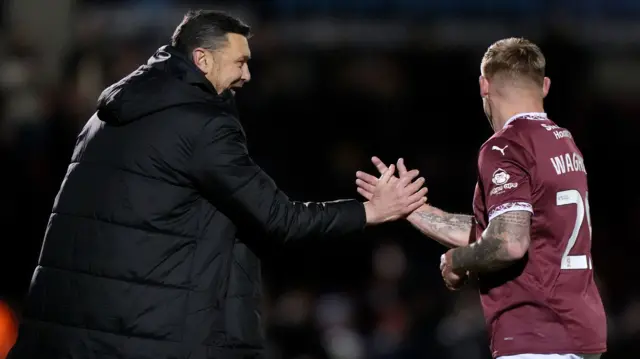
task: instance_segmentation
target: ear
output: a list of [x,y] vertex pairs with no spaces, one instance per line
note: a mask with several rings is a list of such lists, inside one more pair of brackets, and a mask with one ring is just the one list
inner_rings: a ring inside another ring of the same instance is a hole
[[192,51],[192,58],[195,65],[203,72],[207,74],[210,72],[213,64],[213,62],[208,51],[202,48],[197,48]]
[[543,97],[544,99],[547,95],[549,91],[551,82],[550,78],[546,77],[545,77],[543,81],[543,89],[542,87],[543,93]]
[[479,78],[479,82],[480,92],[481,97],[484,98],[488,96],[489,94],[489,82],[485,77],[481,75]]

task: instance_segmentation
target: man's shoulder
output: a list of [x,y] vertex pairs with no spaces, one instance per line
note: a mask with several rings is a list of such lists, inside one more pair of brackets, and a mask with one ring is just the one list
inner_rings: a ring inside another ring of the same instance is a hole
[[498,131],[485,142],[485,144],[490,143],[495,143],[508,142],[521,147],[526,147],[531,138],[541,135],[539,130],[544,129],[545,122],[520,119],[508,124],[502,129]]
[[[187,126],[196,128],[201,131],[212,130],[221,127],[230,127],[242,129],[242,125],[234,112],[223,106],[217,106],[211,103],[195,103],[182,105],[173,109],[180,118],[175,119],[178,126]],[[168,109],[170,112],[172,109]]]
[[532,160],[535,152],[535,148],[541,145],[553,145],[553,141],[562,138],[571,138],[569,131],[557,125],[553,122],[549,120],[534,120],[520,119],[507,125],[488,139],[480,148],[480,155],[490,156],[497,155],[497,151],[502,152],[502,155],[506,155],[506,151],[501,150],[507,147],[511,150],[512,154],[518,153]]
[[512,136],[506,134],[501,131],[493,135],[482,144],[480,148],[480,152],[487,152],[492,150],[492,147],[505,145],[520,146],[517,140]]
[[503,130],[496,133],[483,143],[479,151],[479,156],[480,160],[496,160],[508,158],[520,158],[529,156],[529,150],[526,145],[526,141],[521,138],[512,132],[508,132]]
[[543,119],[519,119],[508,125],[495,135],[505,138],[508,138],[518,143],[525,148],[533,147],[534,144],[550,144],[560,139],[571,139],[572,135],[567,129],[558,125],[547,117]]
[[235,120],[235,114],[231,111],[227,110],[225,107],[219,106],[213,103],[192,103],[190,104],[185,104],[178,107],[179,111],[186,116],[190,116],[199,120],[204,121],[210,121],[216,119]]

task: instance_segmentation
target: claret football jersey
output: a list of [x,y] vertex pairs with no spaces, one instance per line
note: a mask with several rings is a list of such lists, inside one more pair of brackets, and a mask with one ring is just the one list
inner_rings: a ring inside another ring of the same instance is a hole
[[478,240],[492,218],[510,211],[527,211],[532,213],[531,241],[527,256],[504,270],[479,276],[481,300],[490,334],[493,357],[526,353],[575,353],[600,353],[606,351],[606,319],[601,299],[594,280],[591,252],[591,222],[589,214],[589,195],[585,162],[569,131],[555,124],[543,113],[527,113],[514,116],[480,148],[478,162],[478,181],[474,197],[474,215],[478,225],[476,236]]

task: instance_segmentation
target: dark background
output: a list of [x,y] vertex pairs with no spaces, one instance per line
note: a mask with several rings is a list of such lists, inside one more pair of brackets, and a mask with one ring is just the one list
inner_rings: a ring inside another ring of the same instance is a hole
[[[253,79],[236,97],[253,156],[292,198],[306,201],[357,197],[354,183],[356,170],[375,171],[368,159],[374,154],[389,162],[403,156],[410,167],[418,168],[427,179],[430,203],[449,211],[470,213],[477,149],[492,133],[482,110],[477,81],[481,56],[492,42],[508,36],[525,36],[538,43],[547,57],[552,86],[545,108],[552,120],[571,130],[584,155],[589,176],[595,274],[609,315],[609,358],[635,358],[640,356],[640,296],[637,223],[639,219],[637,179],[640,77],[640,3],[636,0],[492,0],[269,0],[265,1],[191,2],[206,8],[222,8],[242,17],[254,27],[252,71]],[[51,205],[65,172],[78,131],[94,110],[95,100],[104,87],[136,68],[167,40],[188,6],[175,0],[130,1],[6,0],[2,9],[2,31],[0,38],[0,229],[0,296],[18,313],[38,256]],[[477,292],[472,288],[454,293],[444,290],[438,271],[439,257],[445,249],[402,222],[368,230],[361,237],[296,246],[264,263],[268,296],[266,316],[273,345],[288,358],[307,359],[413,358],[486,359],[489,353]]]

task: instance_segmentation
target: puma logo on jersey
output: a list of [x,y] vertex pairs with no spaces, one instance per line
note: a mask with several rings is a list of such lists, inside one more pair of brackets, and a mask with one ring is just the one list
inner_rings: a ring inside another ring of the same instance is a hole
[[504,149],[494,145],[492,148],[492,150],[496,150],[501,152],[503,156],[504,155],[505,155],[504,151],[508,146],[509,145],[505,145]]

